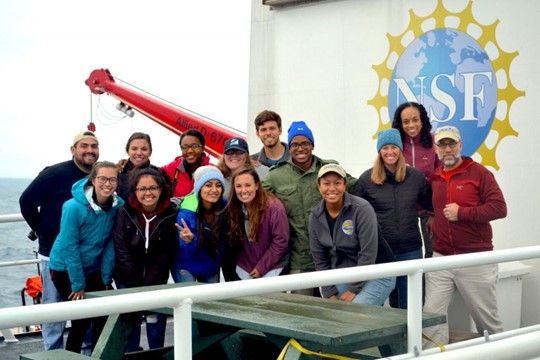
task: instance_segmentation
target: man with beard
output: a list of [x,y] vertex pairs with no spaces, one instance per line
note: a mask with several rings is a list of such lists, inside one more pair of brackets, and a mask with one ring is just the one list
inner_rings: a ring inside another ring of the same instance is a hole
[[252,160],[257,161],[266,166],[270,167],[276,164],[287,160],[290,156],[288,146],[285,142],[280,142],[280,136],[282,133],[282,121],[280,115],[272,111],[265,110],[257,115],[254,122],[256,129],[256,133],[263,144],[263,147],[260,152],[251,155]]
[[[487,251],[493,250],[491,221],[506,217],[507,209],[503,194],[492,173],[480,164],[467,157],[461,156],[462,142],[458,129],[452,126],[445,126],[437,129],[435,133],[435,149],[442,166],[435,170],[431,176],[433,195],[434,218],[432,229],[434,237],[433,248],[433,258],[438,257]],[[498,313],[496,286],[498,275],[498,263],[478,266],[452,269],[426,273],[426,293],[424,311],[430,313],[447,314],[448,306],[456,290],[460,292],[475,323],[478,333],[482,335],[485,329],[491,334],[504,331]],[[425,334],[434,341],[446,345],[449,340],[448,325],[440,325],[425,329]],[[434,345],[426,342],[426,348]]]
[[[19,200],[21,213],[32,230],[29,236],[33,241],[37,237],[39,241],[39,247],[38,256],[41,260],[41,273],[43,286],[42,295],[42,304],[53,303],[62,301],[50,277],[49,262],[49,255],[53,244],[60,230],[60,223],[63,203],[72,197],[71,189],[73,184],[89,174],[94,164],[99,159],[99,148],[98,139],[92,131],[83,131],[75,136],[71,147],[72,159],[47,167],[40,172],[22,194]],[[63,349],[63,334],[65,327],[65,322],[43,324],[42,329],[45,350]]]

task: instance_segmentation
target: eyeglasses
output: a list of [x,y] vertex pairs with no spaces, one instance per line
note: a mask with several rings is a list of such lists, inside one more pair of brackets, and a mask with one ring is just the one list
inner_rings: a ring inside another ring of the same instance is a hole
[[111,185],[115,185],[118,183],[118,179],[115,177],[110,177],[100,176],[95,177],[95,178],[98,182],[101,185],[105,185],[108,181]]
[[154,193],[161,189],[160,188],[159,186],[153,186],[149,187],[144,187],[136,188],[135,190],[140,193],[143,194],[149,191],[152,193]]
[[293,142],[288,146],[292,149],[296,149],[300,147],[304,148],[308,148],[308,147],[312,146],[312,143],[308,141],[304,141],[300,143]]
[[193,144],[189,146],[187,145],[181,145],[180,147],[182,151],[186,151],[190,149],[194,151],[196,151],[202,148],[203,148],[203,146],[199,144]]
[[451,142],[442,142],[436,143],[437,147],[444,150],[447,146],[451,148],[449,149],[453,149],[457,146],[458,142],[454,141],[449,141]]

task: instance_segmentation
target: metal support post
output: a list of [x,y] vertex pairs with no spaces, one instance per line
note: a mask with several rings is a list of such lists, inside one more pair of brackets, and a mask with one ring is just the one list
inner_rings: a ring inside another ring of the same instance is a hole
[[409,354],[413,354],[416,346],[417,351],[421,351],[422,347],[422,282],[423,272],[421,269],[416,272],[408,275],[408,291],[407,295],[408,299],[407,320],[407,350]]
[[192,360],[192,315],[191,313],[193,300],[188,298],[181,301],[181,303],[174,307],[174,360]]

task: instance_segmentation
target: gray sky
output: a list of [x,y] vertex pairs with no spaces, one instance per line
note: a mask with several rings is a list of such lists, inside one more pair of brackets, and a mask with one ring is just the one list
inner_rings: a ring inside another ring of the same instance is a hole
[[[0,155],[2,159],[0,177],[20,177],[33,178],[45,166],[69,159],[71,140],[76,133],[85,129],[90,119],[90,91],[84,83],[93,69],[108,68],[114,76],[167,100],[243,131],[247,130],[247,107],[251,0],[224,1],[220,0],[170,0],[153,2],[136,0],[97,0],[84,2],[63,0],[42,1],[36,0],[0,0]],[[97,113],[95,109],[98,98],[93,96],[93,119],[96,124],[101,150],[100,160],[116,161],[126,156],[124,149],[128,136],[135,131],[144,131],[151,135],[154,147],[152,162],[157,165],[168,163],[179,154],[178,137],[138,113],[133,119],[119,119],[121,114],[114,109],[117,102],[103,94],[99,101],[104,111]]]

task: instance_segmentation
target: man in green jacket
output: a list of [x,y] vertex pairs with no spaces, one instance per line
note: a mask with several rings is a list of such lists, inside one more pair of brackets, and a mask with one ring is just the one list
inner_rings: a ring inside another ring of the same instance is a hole
[[[314,138],[311,130],[304,121],[294,121],[288,129],[288,144],[291,157],[286,161],[278,164],[271,168],[269,173],[263,183],[263,187],[274,194],[284,202],[290,227],[290,274],[294,274],[315,271],[314,263],[310,251],[308,224],[312,208],[322,199],[317,187],[317,178],[320,168],[325,164],[338,162],[331,160],[323,160],[313,154],[314,144]],[[347,190],[354,189],[357,179],[347,175]],[[295,294],[313,295],[314,288],[291,291]]]

